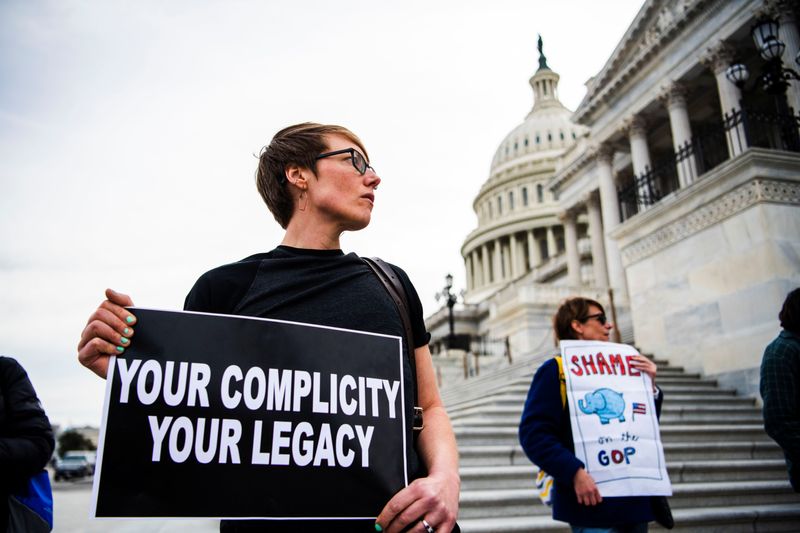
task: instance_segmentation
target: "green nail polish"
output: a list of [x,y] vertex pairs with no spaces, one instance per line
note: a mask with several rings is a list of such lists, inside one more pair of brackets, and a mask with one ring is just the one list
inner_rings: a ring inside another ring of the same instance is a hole
[[128,328],[124,328],[124,331],[123,331],[125,335],[129,335],[131,330]]
[[376,531],[381,532],[383,530],[381,525],[380,524],[376,522],[374,526],[374,527]]
[[126,321],[129,325],[130,324],[134,321],[134,318],[131,316],[127,316],[129,317],[126,317]]
[[124,337],[121,337],[121,344],[127,344],[129,341],[130,340]]
[[125,348],[121,346],[117,346],[116,349],[119,353],[122,353],[125,349]]

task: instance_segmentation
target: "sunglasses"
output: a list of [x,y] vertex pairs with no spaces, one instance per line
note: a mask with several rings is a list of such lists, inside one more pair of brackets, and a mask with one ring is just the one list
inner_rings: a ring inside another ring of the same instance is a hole
[[605,325],[607,321],[607,316],[603,313],[596,313],[598,314],[589,315],[584,318],[581,322],[585,322],[592,319],[597,319],[597,320],[601,325]]
[[366,174],[367,169],[372,169],[374,173],[374,168],[370,165],[368,163],[365,158],[360,152],[353,148],[344,149],[325,153],[316,156],[315,160],[317,160],[340,154],[349,153],[351,162],[354,168],[362,175]]

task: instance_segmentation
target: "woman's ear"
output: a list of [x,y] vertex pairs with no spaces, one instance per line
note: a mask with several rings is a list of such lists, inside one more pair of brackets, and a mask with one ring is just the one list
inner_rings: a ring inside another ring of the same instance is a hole
[[580,336],[582,333],[583,328],[583,324],[580,321],[576,320],[572,320],[571,324],[570,324],[573,331]]
[[290,164],[286,166],[284,171],[285,173],[286,180],[293,185],[303,190],[307,188],[307,182],[305,174],[303,171],[303,168],[296,164]]

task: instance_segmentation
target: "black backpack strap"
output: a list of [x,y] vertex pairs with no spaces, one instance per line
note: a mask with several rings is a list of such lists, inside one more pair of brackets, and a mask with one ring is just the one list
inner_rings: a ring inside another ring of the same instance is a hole
[[371,258],[363,257],[362,260],[371,268],[383,285],[397,307],[402,321],[405,332],[407,355],[413,379],[414,418],[414,429],[419,430],[423,429],[422,414],[422,408],[418,407],[418,395],[416,379],[416,365],[413,336],[408,301],[405,289],[396,273],[389,264],[376,257]]

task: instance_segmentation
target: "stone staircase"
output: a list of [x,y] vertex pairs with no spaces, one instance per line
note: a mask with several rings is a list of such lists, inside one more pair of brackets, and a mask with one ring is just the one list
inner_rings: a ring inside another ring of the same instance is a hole
[[[657,382],[665,394],[661,420],[661,434],[674,495],[669,498],[676,524],[674,531],[720,532],[757,531],[800,531],[800,496],[791,490],[781,449],[764,433],[760,411],[752,399],[738,397],[734,391],[722,389],[714,382],[657,360],[659,370]],[[462,480],[459,522],[464,533],[512,532],[564,532],[570,530],[564,523],[552,521],[550,508],[540,503],[534,485],[536,469],[527,458],[518,443],[517,429],[522,409],[534,371],[544,359],[529,359],[442,389],[442,396],[452,420],[459,448]],[[651,523],[651,531],[661,531],[659,526]]]

